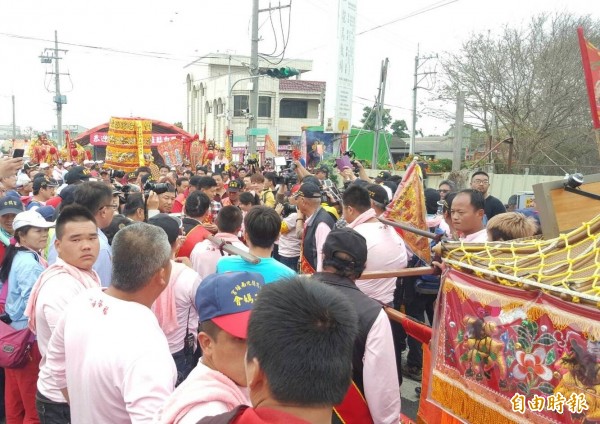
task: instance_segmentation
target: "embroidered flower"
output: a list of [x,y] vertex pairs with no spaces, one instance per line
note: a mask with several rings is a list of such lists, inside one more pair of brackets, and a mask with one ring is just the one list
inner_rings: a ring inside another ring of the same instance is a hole
[[544,380],[549,381],[552,379],[553,375],[551,369],[544,364],[546,353],[543,347],[537,347],[532,354],[525,353],[524,351],[518,351],[515,353],[515,357],[517,364],[512,371],[515,378],[519,380],[525,380],[528,374],[532,372]]

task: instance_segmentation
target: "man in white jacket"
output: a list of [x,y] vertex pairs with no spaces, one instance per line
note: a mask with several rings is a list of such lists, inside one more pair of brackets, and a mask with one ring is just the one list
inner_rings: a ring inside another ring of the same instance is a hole
[[201,331],[198,336],[203,355],[198,364],[185,381],[173,392],[157,415],[156,422],[172,424],[194,424],[204,417],[216,415],[233,410],[238,405],[251,405],[246,386],[245,360],[247,329],[251,310],[258,293],[265,281],[260,273],[240,272],[231,272],[222,274],[212,274],[204,279],[196,294],[196,307],[200,314]]

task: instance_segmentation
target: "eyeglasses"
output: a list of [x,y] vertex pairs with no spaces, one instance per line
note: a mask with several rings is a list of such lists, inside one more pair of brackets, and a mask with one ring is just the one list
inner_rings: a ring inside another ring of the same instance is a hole
[[473,184],[480,185],[487,185],[489,184],[489,180],[482,180],[476,179],[472,181]]

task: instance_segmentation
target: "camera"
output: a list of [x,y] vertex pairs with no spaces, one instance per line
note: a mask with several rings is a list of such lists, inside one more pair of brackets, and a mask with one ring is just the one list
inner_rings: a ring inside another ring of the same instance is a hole
[[257,166],[258,164],[259,163],[257,158],[248,158],[247,161],[247,165],[252,166],[250,165],[254,165]]
[[168,191],[170,186],[166,183],[158,183],[151,181],[147,181],[144,186],[143,188],[144,190],[144,194],[147,196],[151,190],[152,191],[158,195],[162,194]]
[[291,205],[289,202],[285,202],[284,204],[283,202],[283,208],[281,214],[282,217],[284,218],[288,216],[297,211],[297,207],[295,205]]

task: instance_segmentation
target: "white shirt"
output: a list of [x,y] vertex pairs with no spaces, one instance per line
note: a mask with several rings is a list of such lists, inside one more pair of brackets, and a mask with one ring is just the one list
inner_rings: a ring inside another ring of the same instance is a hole
[[488,229],[484,228],[483,229],[475,233],[460,238],[461,241],[465,242],[480,243],[484,243],[488,241],[488,235],[487,230]]
[[[403,240],[392,227],[379,222],[365,222],[354,227],[354,230],[361,234],[367,240],[367,245],[368,253],[365,272],[393,270],[401,269],[406,267],[408,259],[406,248]],[[362,292],[370,297],[386,304],[390,304],[393,300],[393,296],[396,286],[396,277],[389,278],[369,279],[356,280],[356,284]]]
[[[172,287],[174,293],[177,318],[177,329],[165,334],[169,345],[169,349],[172,354],[179,352],[184,348],[186,332],[186,329],[197,336],[198,320],[198,315],[195,305],[195,300],[196,292],[201,281],[201,279],[197,272],[183,264],[172,261],[171,277],[169,283]],[[166,289],[161,294],[161,296],[166,294]]]
[[42,356],[37,386],[40,393],[52,401],[63,403],[66,401],[55,381],[50,374],[49,370],[45,367],[47,350],[49,341],[57,323],[67,307],[71,300],[86,289],[81,282],[71,275],[65,272],[57,275],[47,280],[40,289],[38,295],[35,308],[36,324],[36,333],[39,349]]
[[383,308],[368,333],[363,361],[363,384],[365,396],[373,422],[379,424],[394,424],[398,423],[401,407],[400,387],[396,370],[396,359],[390,322]]
[[[231,255],[224,251],[223,254],[215,244],[209,240],[204,240],[201,242],[196,244],[190,255],[193,269],[199,274],[202,279],[206,278],[210,274],[216,273],[217,263],[222,257]],[[246,252],[249,251],[248,247],[239,240],[236,235],[227,233],[218,233],[214,236],[219,238]]]
[[284,257],[289,258],[300,257],[300,252],[301,238],[298,237],[296,233],[296,227],[297,213],[292,213],[283,219],[289,231],[286,233],[281,233],[279,239],[279,254]]
[[59,387],[68,388],[72,423],[149,423],[174,388],[177,376],[175,364],[169,350],[167,341],[150,309],[138,303],[120,300],[107,295],[98,289],[88,289],[72,300],[66,312],[58,322],[49,344],[46,364]]

